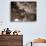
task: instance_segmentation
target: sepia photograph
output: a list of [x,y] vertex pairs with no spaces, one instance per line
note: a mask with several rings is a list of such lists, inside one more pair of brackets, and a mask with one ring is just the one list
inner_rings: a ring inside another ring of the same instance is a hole
[[11,9],[10,20],[13,22],[25,22],[36,21],[36,2],[34,1],[30,1],[32,2],[11,2]]

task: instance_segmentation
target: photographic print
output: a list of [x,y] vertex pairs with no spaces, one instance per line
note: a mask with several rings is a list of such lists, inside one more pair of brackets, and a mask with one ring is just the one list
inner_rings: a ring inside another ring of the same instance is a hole
[[13,2],[12,0],[11,5],[11,11],[10,20],[13,22],[27,22],[36,21],[36,2],[35,1],[27,2]]

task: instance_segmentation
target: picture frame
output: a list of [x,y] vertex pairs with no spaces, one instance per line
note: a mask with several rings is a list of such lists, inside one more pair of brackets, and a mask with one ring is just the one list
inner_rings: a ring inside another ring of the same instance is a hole
[[10,18],[11,22],[27,22],[36,21],[36,1],[26,2],[17,2],[11,1],[11,13]]

